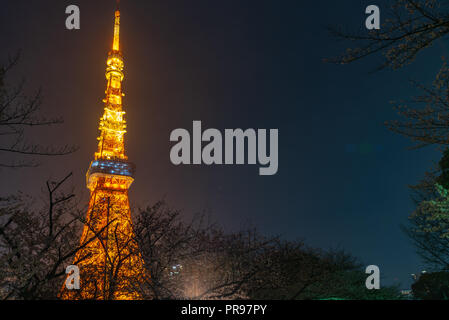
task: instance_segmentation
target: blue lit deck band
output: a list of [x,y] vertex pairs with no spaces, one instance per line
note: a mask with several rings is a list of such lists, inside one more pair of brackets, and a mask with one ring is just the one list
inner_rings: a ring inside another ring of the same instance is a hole
[[88,173],[88,175],[95,173],[101,173],[115,175],[134,177],[135,171],[135,165],[130,162],[111,160],[95,160],[91,162],[91,164]]
[[91,163],[88,171],[86,175],[87,185],[89,189],[93,188],[97,179],[101,177],[110,178],[124,179],[128,181],[126,184],[127,189],[134,179],[135,169],[135,165],[130,162],[115,160],[95,160],[91,162]]

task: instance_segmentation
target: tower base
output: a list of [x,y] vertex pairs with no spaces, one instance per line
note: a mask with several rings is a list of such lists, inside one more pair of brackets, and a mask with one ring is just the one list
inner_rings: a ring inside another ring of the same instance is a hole
[[79,267],[80,275],[80,289],[68,290],[64,284],[60,294],[61,299],[75,300],[82,299],[109,300],[133,300],[141,298],[140,285],[147,280],[144,264],[133,232],[128,197],[128,190],[116,190],[96,187],[91,193],[87,215],[80,243],[81,250],[77,252],[73,264]]

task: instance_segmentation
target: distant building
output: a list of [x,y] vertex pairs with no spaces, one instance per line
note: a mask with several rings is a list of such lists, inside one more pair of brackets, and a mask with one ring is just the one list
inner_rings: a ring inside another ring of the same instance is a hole
[[413,297],[413,293],[411,289],[407,289],[405,290],[401,290],[400,293],[401,297],[407,299],[412,299]]

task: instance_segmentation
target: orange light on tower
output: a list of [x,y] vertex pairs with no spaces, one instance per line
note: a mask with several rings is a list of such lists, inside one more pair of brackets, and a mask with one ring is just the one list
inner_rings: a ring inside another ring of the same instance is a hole
[[113,44],[113,51],[119,51],[119,38],[120,20],[120,11],[118,10],[116,10],[115,15],[114,33]]
[[124,135],[126,131],[126,122],[123,117],[125,113],[122,109],[122,87],[124,62],[120,47],[119,35],[120,29],[120,13],[117,9],[115,16],[113,45],[107,59],[106,77],[107,83],[104,113],[100,119],[98,143],[98,149],[86,175],[87,186],[90,190],[90,198],[86,221],[80,241],[82,249],[77,252],[74,262],[80,269],[80,290],[67,290],[64,285],[59,296],[63,299],[139,299],[140,295],[136,289],[138,285],[146,276],[143,260],[140,254],[138,246],[134,238],[128,196],[128,190],[134,179],[135,165],[127,161],[124,144]]

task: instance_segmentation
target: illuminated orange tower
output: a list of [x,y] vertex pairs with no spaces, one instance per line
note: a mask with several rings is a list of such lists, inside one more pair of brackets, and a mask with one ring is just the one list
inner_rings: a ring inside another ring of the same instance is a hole
[[119,37],[120,27],[120,13],[118,9],[115,13],[114,35],[112,49],[108,55],[106,73],[107,84],[104,113],[100,120],[99,128],[100,132],[98,149],[86,175],[87,186],[90,190],[90,199],[84,228],[80,242],[82,249],[76,254],[74,264],[78,266],[80,271],[80,290],[67,290],[64,285],[61,292],[61,299],[140,299],[137,288],[145,276],[144,264],[137,244],[134,238],[128,196],[128,190],[134,179],[135,166],[125,156],[124,137],[126,130],[126,124],[122,107],[122,88],[124,62],[120,47]]

